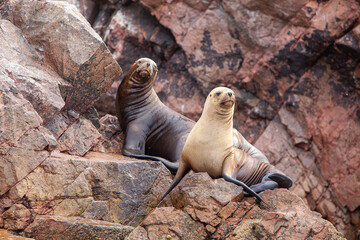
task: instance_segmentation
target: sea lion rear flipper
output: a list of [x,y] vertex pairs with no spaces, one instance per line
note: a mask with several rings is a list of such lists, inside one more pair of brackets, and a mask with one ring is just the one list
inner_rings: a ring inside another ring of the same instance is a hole
[[268,173],[264,178],[266,177],[271,180],[276,182],[279,186],[277,187],[282,188],[290,188],[293,184],[293,180],[289,177],[281,173]]
[[223,178],[227,181],[234,183],[237,185],[238,185],[244,188],[244,189],[249,195],[253,196],[258,200],[261,202],[265,202],[264,201],[255,191],[250,188],[245,184],[244,183],[225,174],[223,174]]
[[289,188],[291,187],[293,183],[292,179],[281,173],[268,173],[268,174],[264,176],[261,183],[250,186],[251,189],[258,193],[268,189],[283,188]]
[[161,198],[156,206],[157,207],[158,207],[162,200],[170,193],[172,189],[176,187],[181,180],[186,174],[188,171],[189,173],[190,168],[188,164],[180,159],[180,162],[178,170],[172,184],[166,192]]
[[147,155],[143,154],[142,155],[132,154],[128,154],[130,155],[125,155],[127,156],[136,158],[140,159],[144,159],[158,161],[162,162],[172,173],[176,173],[179,167],[179,163],[175,163],[171,162],[168,160],[160,157]]
[[[258,193],[263,191],[269,189],[271,190],[279,187],[278,183],[274,181],[270,180],[268,180],[261,182],[261,183],[250,186],[250,187],[254,192]],[[243,195],[247,196],[250,194],[245,194]]]

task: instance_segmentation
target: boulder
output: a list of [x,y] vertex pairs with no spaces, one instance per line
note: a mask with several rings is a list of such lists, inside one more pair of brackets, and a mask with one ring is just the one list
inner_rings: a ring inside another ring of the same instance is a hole
[[56,84],[57,89],[61,91],[61,96],[65,100],[64,110],[70,110],[81,113],[90,107],[102,94],[108,90],[114,80],[118,78],[122,72],[120,66],[116,63],[100,37],[91,27],[84,17],[78,12],[74,5],[58,1],[20,1],[15,0],[6,2],[2,7],[2,18],[9,20],[18,27],[32,49],[33,54],[36,54],[39,63],[45,64],[59,75],[63,80],[62,81],[54,79],[52,84]]
[[120,224],[115,223],[111,223],[97,220],[85,219],[78,217],[69,217],[47,216],[37,216],[34,221],[25,231],[25,235],[32,238],[40,240],[54,239],[55,240],[59,239],[68,240],[77,239],[81,240],[90,239],[101,239],[108,240],[117,239],[121,240],[125,238],[134,228],[129,226],[124,226]]
[[252,198],[242,198],[241,188],[222,179],[213,180],[205,173],[189,173],[170,196],[171,200],[167,199],[165,207],[160,206],[148,215],[141,223],[126,239],[246,239],[305,239],[309,237],[316,239],[345,239],[330,222],[321,218],[321,214],[311,211],[308,207],[298,196],[284,189],[267,190],[260,194],[266,203],[258,203]]
[[[54,151],[51,156],[20,181],[8,192],[12,201],[20,201],[26,199],[32,216],[41,215],[76,216],[119,223],[132,226],[136,226],[156,204],[165,186],[169,186],[171,182],[171,173],[159,162],[137,160],[125,157],[121,155],[90,152],[83,157],[65,154]],[[2,216],[6,222],[7,215]]]
[[30,240],[34,238],[29,238],[23,237],[16,235],[15,235],[10,232],[3,229],[0,229],[0,240],[10,240],[8,239],[15,240]]
[[14,204],[6,211],[2,214],[2,218],[4,219],[3,223],[5,228],[9,230],[23,230],[27,226],[30,221],[31,212],[23,205],[21,204]]

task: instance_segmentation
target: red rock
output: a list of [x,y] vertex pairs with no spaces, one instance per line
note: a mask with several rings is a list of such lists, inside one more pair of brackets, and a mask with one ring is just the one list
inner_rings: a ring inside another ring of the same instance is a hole
[[118,153],[122,154],[121,153],[124,142],[125,136],[121,131],[120,125],[118,121],[117,117],[107,114],[100,119],[100,128],[98,128],[98,130],[102,136],[101,140],[99,142],[96,146],[94,146],[92,150],[97,152]]
[[[312,212],[300,198],[286,190],[282,189],[268,190],[260,194],[269,205],[255,203],[254,198],[245,198],[238,202],[230,202],[229,197],[225,206],[224,204],[218,205],[217,211],[207,211],[209,219],[215,219],[219,217],[223,217],[220,224],[213,224],[209,225],[204,219],[198,218],[195,211],[203,211],[204,208],[209,208],[205,201],[209,202],[211,199],[200,196],[196,202],[191,199],[199,194],[198,188],[202,189],[204,193],[209,192],[213,192],[213,186],[208,182],[216,182],[213,180],[207,180],[208,176],[204,173],[198,173],[187,176],[174,191],[183,191],[183,196],[186,207],[184,208],[175,201],[173,207],[163,207],[157,208],[148,215],[140,225],[129,235],[128,239],[137,239],[141,236],[148,236],[144,239],[155,239],[155,235],[159,239],[164,239],[174,237],[178,237],[182,239],[223,239],[226,237],[230,239],[245,239],[266,238],[270,237],[275,239],[304,239],[310,235],[315,239],[322,239],[326,237],[333,239],[344,239],[331,223],[321,218],[320,213]],[[196,215],[188,214],[188,209],[193,209]],[[197,184],[194,186],[194,179]],[[193,234],[189,236],[189,231]]]
[[67,152],[74,155],[82,156],[88,152],[92,147],[96,145],[99,140],[101,135],[89,120],[85,119],[78,119],[80,120],[74,123],[70,126],[68,128],[62,135],[58,140],[59,144],[58,150],[62,152]]
[[[176,236],[181,239],[205,239],[206,234],[205,227],[201,224],[195,221],[187,214],[181,210],[177,210],[172,207],[165,207],[156,209],[149,215],[143,221],[140,226],[146,229],[147,233],[147,239],[172,239]],[[136,228],[135,231],[130,234],[127,239],[139,239],[138,232]]]
[[10,232],[3,229],[0,229],[0,240],[10,240],[8,239],[15,240],[30,240],[34,238],[29,238],[23,237],[16,235],[15,235]]
[[20,204],[15,204],[2,214],[2,217],[4,221],[4,227],[5,229],[14,230],[24,230],[30,220],[31,213],[30,212],[24,205]]
[[36,239],[79,239],[124,239],[134,228],[129,226],[124,226],[120,224],[96,220],[85,219],[78,217],[69,217],[47,216],[37,216],[34,221],[25,231],[26,236],[35,238]]
[[66,100],[65,109],[78,112],[82,112],[88,109],[94,101],[98,100],[101,94],[109,89],[113,81],[119,77],[122,73],[120,66],[116,63],[102,40],[91,27],[83,16],[78,12],[74,6],[64,2],[48,2],[45,4],[42,2],[22,1],[13,0],[8,2],[3,7],[4,16],[20,28],[29,43],[36,49],[39,59],[48,66],[52,68],[65,80],[59,81],[61,94]]

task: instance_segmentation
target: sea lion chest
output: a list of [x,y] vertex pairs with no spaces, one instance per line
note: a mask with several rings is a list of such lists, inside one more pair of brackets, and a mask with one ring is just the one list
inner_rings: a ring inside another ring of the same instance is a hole
[[201,123],[192,130],[185,144],[183,152],[183,157],[195,172],[206,172],[213,178],[218,178],[222,176],[222,168],[224,160],[228,156],[232,149],[233,145],[232,135],[230,130],[230,135],[218,129],[206,129],[199,127]]

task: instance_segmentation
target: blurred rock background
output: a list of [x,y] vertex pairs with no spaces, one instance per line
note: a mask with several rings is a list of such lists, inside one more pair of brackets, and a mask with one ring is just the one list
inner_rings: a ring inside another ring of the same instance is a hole
[[[278,0],[269,2],[264,0],[194,1],[67,0],[70,4],[52,1],[9,0],[0,2],[1,51],[0,56],[0,197],[0,227],[15,231],[26,229],[28,236],[37,236],[39,226],[65,223],[65,228],[78,230],[71,219],[35,217],[44,215],[75,216],[103,221],[111,236],[129,234],[156,204],[156,199],[171,182],[170,174],[161,164],[124,158],[120,155],[123,136],[113,115],[116,90],[125,73],[138,57],[151,57],[160,68],[154,89],[165,105],[197,121],[208,92],[215,86],[228,86],[237,93],[235,127],[268,157],[270,161],[296,181],[291,191],[301,197],[310,208],[317,211],[349,239],[358,239],[360,226],[360,22],[360,2],[353,0],[296,0]],[[206,223],[199,217],[196,226],[207,226],[198,233],[203,235],[221,232],[221,223]],[[101,224],[90,221],[79,224],[87,230]],[[218,207],[209,216],[226,219]],[[306,229],[310,235],[325,236],[322,230]],[[175,214],[183,219],[195,210]],[[222,210],[244,208],[241,204],[235,207],[230,204]],[[142,232],[142,228],[136,228],[133,237]],[[116,222],[117,226],[106,226],[107,222]],[[146,224],[152,224],[151,219],[141,227],[149,230]],[[173,214],[173,208],[162,210]],[[275,236],[279,229],[270,229]],[[141,180],[147,170],[146,180]],[[289,221],[295,216],[286,216]]]

